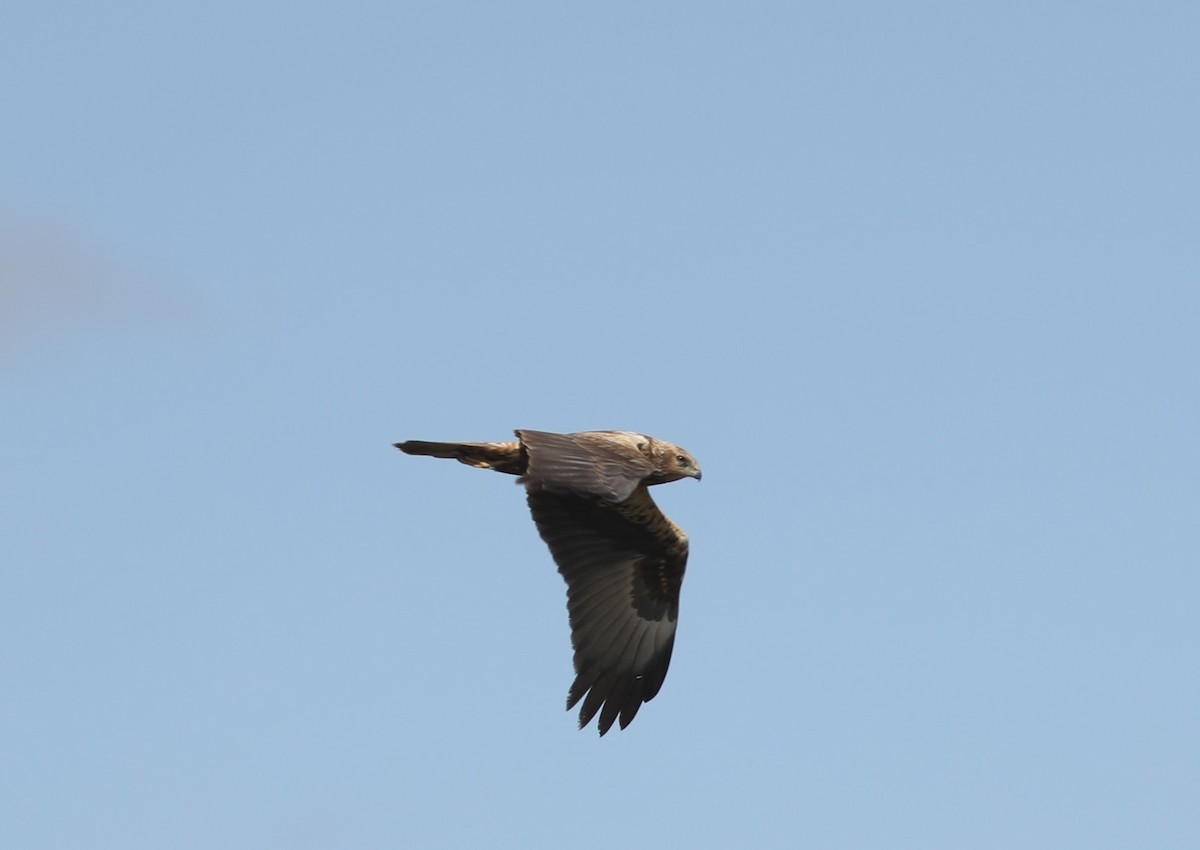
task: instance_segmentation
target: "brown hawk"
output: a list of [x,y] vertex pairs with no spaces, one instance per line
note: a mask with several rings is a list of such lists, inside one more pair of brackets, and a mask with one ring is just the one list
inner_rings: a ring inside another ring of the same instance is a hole
[[578,725],[583,727],[599,712],[598,731],[603,736],[618,718],[622,730],[632,721],[642,704],[657,696],[667,672],[675,638],[680,590],[688,554],[688,536],[659,510],[646,488],[686,477],[701,479],[700,469],[690,454],[677,446],[631,431],[599,431],[562,434],[520,429],[513,442],[402,442],[394,445],[407,454],[457,459],[464,464],[520,476],[535,523],[566,582],[576,677],[567,697],[568,711],[582,700]]

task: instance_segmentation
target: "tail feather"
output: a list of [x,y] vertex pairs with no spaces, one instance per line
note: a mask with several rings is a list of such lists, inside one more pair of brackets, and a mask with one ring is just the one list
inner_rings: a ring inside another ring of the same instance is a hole
[[519,442],[435,442],[411,440],[393,444],[406,454],[455,459],[467,465],[517,475],[524,474],[527,463],[527,458]]

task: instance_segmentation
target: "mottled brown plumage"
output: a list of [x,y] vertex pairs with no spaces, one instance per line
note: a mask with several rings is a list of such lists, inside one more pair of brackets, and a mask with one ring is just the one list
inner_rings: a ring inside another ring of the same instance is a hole
[[680,590],[688,554],[688,536],[659,510],[646,487],[702,475],[691,455],[677,446],[634,432],[602,431],[563,434],[517,429],[518,441],[454,443],[411,441],[394,444],[408,454],[456,459],[465,464],[520,476],[534,520],[568,586],[568,603],[576,676],[568,695],[567,710],[581,701],[580,727],[597,715],[599,734],[604,735],[616,720],[625,729],[641,706],[659,692],[669,666],[675,635]]

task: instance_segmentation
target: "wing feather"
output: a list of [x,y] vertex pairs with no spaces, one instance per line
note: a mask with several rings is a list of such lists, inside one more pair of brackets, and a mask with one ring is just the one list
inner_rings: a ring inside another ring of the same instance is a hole
[[515,431],[530,460],[523,479],[544,489],[599,497],[611,502],[625,501],[654,469],[653,463],[637,448],[636,436],[615,432],[586,432],[574,434],[560,434],[523,429]]
[[[678,615],[679,591],[687,559],[687,538],[659,511],[644,487],[637,487],[626,501],[614,504],[598,494],[567,492],[540,486],[540,480],[526,480],[528,502],[536,524],[566,581],[576,677],[568,694],[568,709],[582,701],[579,718],[582,727],[599,713],[598,730],[603,736],[618,720],[622,729],[631,721],[642,704],[657,695],[669,666]],[[531,468],[538,452],[530,450]]]

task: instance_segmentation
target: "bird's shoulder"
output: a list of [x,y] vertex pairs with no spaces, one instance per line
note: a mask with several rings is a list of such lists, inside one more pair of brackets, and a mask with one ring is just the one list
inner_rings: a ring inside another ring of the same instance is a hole
[[530,487],[597,497],[613,502],[624,501],[655,469],[649,450],[650,438],[632,432],[610,431],[577,432],[566,434],[520,429],[516,433],[529,458],[524,483]]

